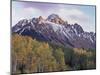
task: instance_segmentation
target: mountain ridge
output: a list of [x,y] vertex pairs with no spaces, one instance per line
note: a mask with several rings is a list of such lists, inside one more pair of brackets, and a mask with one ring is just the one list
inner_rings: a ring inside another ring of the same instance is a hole
[[48,16],[47,19],[45,19],[41,16],[38,17],[40,18],[33,18],[30,20],[24,19],[19,21],[16,25],[12,27],[12,31],[13,33],[17,33],[21,35],[25,35],[29,36],[33,38],[37,38],[35,39],[40,40],[48,42],[53,42],[51,43],[62,45],[67,47],[80,48],[90,48],[95,49],[96,45],[96,41],[95,36],[96,38],[96,33],[92,32],[85,32],[82,27],[78,24],[77,23],[70,25],[72,24],[68,24],[68,22],[63,20],[56,14],[52,14]]

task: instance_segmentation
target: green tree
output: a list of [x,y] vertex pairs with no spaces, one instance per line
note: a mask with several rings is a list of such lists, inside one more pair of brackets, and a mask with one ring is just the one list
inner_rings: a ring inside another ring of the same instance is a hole
[[54,53],[56,55],[54,55],[58,64],[58,70],[62,71],[66,70],[65,60],[64,57],[64,53],[61,48],[57,48]]

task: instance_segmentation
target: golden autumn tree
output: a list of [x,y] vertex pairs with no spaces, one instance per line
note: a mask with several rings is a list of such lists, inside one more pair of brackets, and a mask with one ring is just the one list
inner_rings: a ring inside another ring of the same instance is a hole
[[42,72],[55,71],[57,69],[56,66],[56,61],[54,57],[52,55],[52,50],[49,46],[48,43],[41,43],[37,45],[39,46],[33,49],[33,50],[37,57],[37,66],[38,72]]
[[95,55],[95,51],[94,50],[90,51],[92,50],[85,50],[81,48],[67,48],[60,46],[52,44],[52,45],[49,43],[41,41],[39,41],[28,36],[24,36],[17,34],[13,34],[12,37],[12,49],[11,53],[12,59],[12,72],[13,74],[22,73],[20,74],[25,73],[44,72],[61,71],[67,70],[88,69],[92,69],[96,67],[96,63],[95,59],[96,59]]
[[13,62],[12,68],[12,72],[17,73],[28,73],[39,72],[43,72],[56,71],[57,69],[56,61],[52,54],[52,49],[49,45],[48,43],[38,42],[35,38],[34,40],[31,38],[27,36],[20,36],[22,35],[15,34],[14,36],[13,34],[12,41],[12,64]]
[[24,73],[26,69],[25,70],[27,62],[27,57],[32,54],[32,39],[28,37],[27,36],[23,37],[17,34],[15,34],[14,36],[13,34],[12,41],[12,59],[13,63],[12,61],[13,65],[12,68],[13,72],[22,73]]

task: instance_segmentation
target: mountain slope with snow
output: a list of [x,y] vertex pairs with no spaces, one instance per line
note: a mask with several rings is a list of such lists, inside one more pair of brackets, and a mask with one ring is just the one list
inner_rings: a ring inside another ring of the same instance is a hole
[[24,19],[20,21],[14,26],[12,27],[12,31],[13,33],[17,33],[21,35],[25,35],[24,36],[26,35],[32,37],[34,40],[34,38],[38,40],[49,42],[56,44],[65,46],[66,47],[78,48],[95,49],[96,45],[96,33],[90,32],[85,32],[81,26],[76,23],[72,25],[71,25],[67,23],[63,20],[57,15],[55,14],[51,14],[47,19],[43,19],[41,15],[39,18],[33,18],[30,20]]

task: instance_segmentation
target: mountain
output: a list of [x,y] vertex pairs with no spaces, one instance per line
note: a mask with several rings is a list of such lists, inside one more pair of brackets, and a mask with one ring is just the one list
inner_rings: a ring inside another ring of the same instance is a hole
[[66,23],[59,17],[59,16],[55,14],[50,14],[52,15],[48,16],[47,20],[54,23],[58,24],[62,24],[62,25]]
[[41,16],[38,17],[40,18],[33,18],[29,20],[25,19],[21,20],[15,25],[12,28],[12,33],[18,33],[20,35],[26,36],[26,35],[41,41],[49,42],[54,44],[61,45],[66,47],[77,48],[95,49],[96,45],[96,33],[90,32],[85,32],[81,26],[82,25],[80,25],[76,23],[71,25],[72,24],[68,24],[68,22],[63,20],[56,14],[52,14],[48,16],[47,19],[45,19]]

